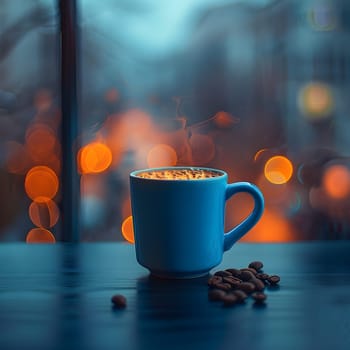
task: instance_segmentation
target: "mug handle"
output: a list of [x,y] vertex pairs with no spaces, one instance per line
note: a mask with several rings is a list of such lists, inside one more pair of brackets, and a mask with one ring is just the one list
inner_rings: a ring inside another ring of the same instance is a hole
[[238,193],[243,192],[249,193],[253,198],[255,203],[254,208],[250,215],[246,218],[239,224],[227,233],[224,233],[224,245],[223,250],[226,251],[230,249],[236,241],[237,241],[249,231],[258,221],[263,214],[264,206],[264,198],[261,192],[258,187],[253,184],[246,182],[239,182],[235,183],[226,185],[225,200],[226,202],[229,198]]

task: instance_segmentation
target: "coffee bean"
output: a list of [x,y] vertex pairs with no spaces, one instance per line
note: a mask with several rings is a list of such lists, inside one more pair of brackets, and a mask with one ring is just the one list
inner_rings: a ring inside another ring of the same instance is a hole
[[269,275],[265,273],[257,273],[255,277],[258,279],[264,281],[262,282],[266,282],[269,277]]
[[214,277],[215,276],[225,277],[232,276],[232,273],[228,271],[220,270],[222,271],[218,271],[214,273]]
[[249,281],[255,285],[255,289],[256,291],[260,291],[264,290],[265,286],[264,282],[262,280],[255,278]]
[[257,272],[254,268],[250,267],[246,267],[248,268],[242,268],[241,271],[247,271],[251,272],[254,276],[258,273]]
[[249,281],[254,278],[255,278],[255,275],[250,271],[244,270],[242,271],[241,272],[240,279],[243,281]]
[[223,282],[229,283],[232,287],[236,287],[240,285],[242,281],[239,279],[235,277],[231,276],[227,277],[223,277]]
[[122,295],[119,294],[117,295],[112,296],[111,301],[113,304],[115,308],[121,309],[126,307],[127,303],[126,298]]
[[260,271],[262,269],[263,265],[264,264],[260,261],[255,261],[251,262],[248,266],[250,268],[252,268],[256,270],[256,271]]
[[253,292],[255,289],[255,285],[253,283],[249,282],[243,282],[239,285],[238,289],[243,291],[248,294]]
[[224,300],[222,299],[226,296],[226,292],[222,290],[218,289],[211,289],[213,290],[209,290],[208,295],[208,299],[211,301],[217,301]]
[[240,302],[244,302],[246,298],[247,300],[248,295],[242,290],[235,290],[231,293],[233,294],[237,297],[237,301]]
[[240,278],[241,272],[241,270],[239,269],[234,268],[230,268],[225,270],[229,272],[235,277],[236,277]]
[[236,302],[239,302],[238,297],[234,294],[227,294],[223,297],[222,302],[223,300],[223,305],[226,306],[232,306],[238,303]]
[[215,288],[220,289],[224,291],[228,291],[232,289],[231,284],[227,283],[222,282],[224,283],[219,283],[215,285]]
[[280,281],[280,277],[276,275],[272,275],[268,277],[268,281],[271,285],[275,285],[279,283]]
[[251,296],[257,304],[258,303],[264,303],[267,298],[266,294],[265,294],[262,292],[255,292],[251,294]]
[[215,276],[211,276],[208,280],[208,285],[212,287],[215,287],[218,283],[222,283],[223,280],[221,276],[219,276],[213,275]]

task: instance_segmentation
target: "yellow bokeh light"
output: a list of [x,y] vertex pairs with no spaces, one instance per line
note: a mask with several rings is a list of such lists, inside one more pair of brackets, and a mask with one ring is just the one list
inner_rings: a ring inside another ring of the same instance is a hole
[[321,120],[329,117],[332,112],[334,108],[334,100],[332,92],[329,86],[323,83],[313,82],[308,84],[301,89],[299,93],[298,100],[298,104],[301,111],[307,119],[312,120]]
[[54,243],[57,241],[56,240],[54,236],[49,230],[42,228],[34,228],[29,231],[26,237],[26,242],[29,243]]
[[290,160],[283,156],[272,156],[266,163],[264,169],[264,175],[268,181],[274,184],[283,184],[288,182],[292,176],[293,172],[293,166]]
[[44,198],[48,198],[52,199],[56,195],[58,190],[59,184],[58,178],[55,172],[50,168],[46,166],[35,166],[28,171],[25,178],[25,190],[27,194],[33,201],[42,202]]
[[103,143],[97,142],[93,142],[83,147],[79,152],[78,157],[79,162],[80,170],[83,174],[94,173],[99,173],[104,171],[108,169],[112,162],[112,153],[109,147]]
[[325,172],[323,176],[322,182],[324,190],[330,197],[338,199],[344,198],[350,194],[350,172],[348,168],[342,165],[333,165],[328,168]]
[[157,167],[172,166],[176,165],[177,161],[177,155],[175,150],[170,146],[166,144],[160,144],[156,145],[148,152],[147,157],[147,163],[149,167]]
[[124,239],[130,243],[134,243],[134,233],[132,216],[128,216],[123,222],[121,228]]

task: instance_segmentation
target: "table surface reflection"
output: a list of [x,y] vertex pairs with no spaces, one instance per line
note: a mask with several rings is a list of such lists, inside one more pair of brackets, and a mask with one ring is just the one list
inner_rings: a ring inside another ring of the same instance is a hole
[[[223,308],[220,303],[208,302],[206,281],[208,277],[182,281],[173,281],[150,278],[147,271],[136,263],[133,246],[126,243],[95,243],[43,245],[28,245],[17,243],[0,245],[0,349],[97,349],[101,350],[116,349],[240,349],[350,349],[350,241],[283,244],[259,244],[237,243],[230,251],[225,253],[223,261],[215,270],[231,267],[243,267],[253,260],[263,260],[267,273],[275,273],[281,275],[281,284],[279,290],[267,290],[268,300],[266,307],[254,307],[250,300],[246,304],[230,308]],[[129,304],[125,310],[114,310],[111,306],[110,297],[118,293],[125,295]]]

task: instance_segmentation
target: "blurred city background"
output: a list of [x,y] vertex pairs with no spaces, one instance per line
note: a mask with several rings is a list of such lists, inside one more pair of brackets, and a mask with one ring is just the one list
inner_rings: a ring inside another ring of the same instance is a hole
[[[128,175],[132,170],[155,166],[176,165],[206,166],[226,170],[230,181],[249,181],[258,185],[266,197],[266,210],[259,224],[241,240],[260,242],[350,238],[350,100],[348,96],[350,84],[350,2],[346,0],[178,0],[174,2],[151,0],[79,0],[78,4],[80,42],[79,63],[79,118],[82,146],[77,156],[81,178],[81,241],[133,241]],[[53,0],[0,0],[0,241],[60,241],[62,237],[60,210],[61,187],[60,182],[61,157],[59,35],[57,2]],[[228,201],[225,223],[227,230],[242,220],[253,207],[251,197],[241,194]]]

